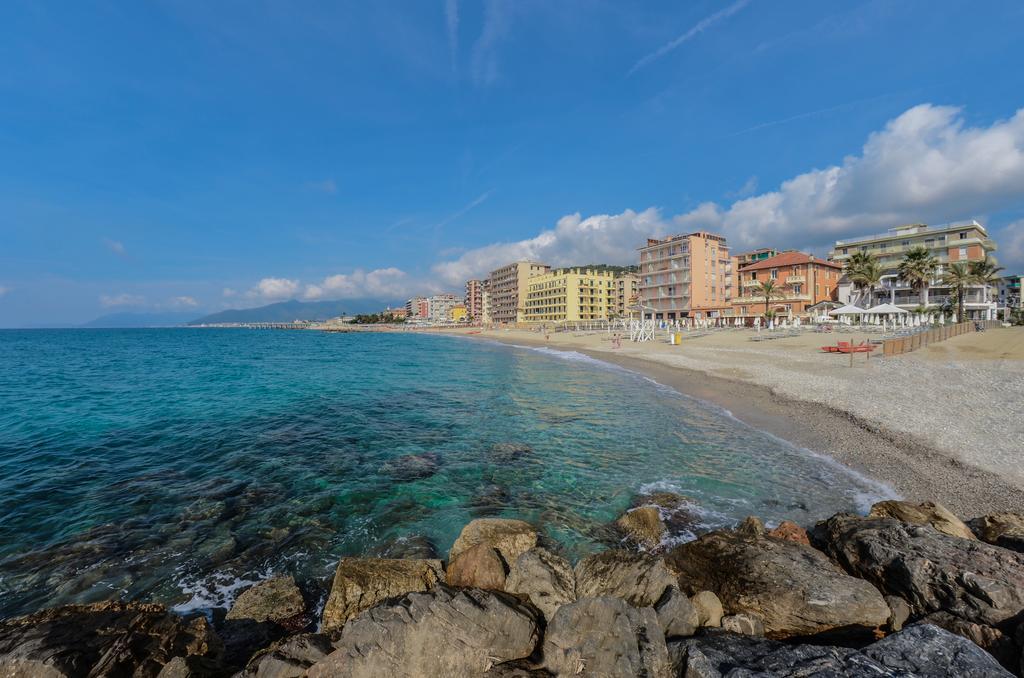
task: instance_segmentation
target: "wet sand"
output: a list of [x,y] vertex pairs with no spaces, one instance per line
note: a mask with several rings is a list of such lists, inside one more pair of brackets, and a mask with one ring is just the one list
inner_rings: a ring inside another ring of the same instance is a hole
[[[1024,455],[1012,427],[1021,424],[1023,399],[1004,404],[1018,413],[1017,422],[999,433],[995,454],[984,456],[993,446],[990,440],[967,441],[971,454],[957,454],[914,432],[919,411],[924,419],[938,415],[922,405],[931,395],[902,380],[910,413],[894,413],[891,406],[868,410],[868,417],[846,405],[857,400],[857,388],[893,389],[881,375],[892,375],[898,385],[901,381],[897,367],[946,383],[961,377],[969,380],[982,368],[1007,372],[1011,390],[1019,370],[1024,375],[1024,327],[961,336],[905,357],[856,361],[852,369],[846,358],[813,352],[815,347],[834,342],[837,336],[810,333],[797,337],[764,342],[749,342],[749,332],[733,331],[685,340],[682,347],[658,342],[634,345],[624,339],[621,349],[613,349],[606,333],[556,333],[546,340],[540,333],[520,330],[492,330],[470,335],[459,329],[450,333],[505,343],[575,351],[639,372],[680,392],[719,405],[744,422],[805,448],[828,455],[857,472],[886,483],[908,501],[939,501],[964,518],[1024,507],[1024,475],[1017,476],[1004,465],[1024,466]],[[830,383],[841,395],[832,402],[802,386],[795,390],[806,398],[763,384],[765,375],[780,377],[788,384],[800,386],[805,381]],[[964,396],[986,398],[985,385],[980,378]],[[979,434],[972,430],[946,431],[943,439],[970,438]],[[938,409],[957,405],[940,401]],[[929,374],[928,365],[935,364],[936,375]]]

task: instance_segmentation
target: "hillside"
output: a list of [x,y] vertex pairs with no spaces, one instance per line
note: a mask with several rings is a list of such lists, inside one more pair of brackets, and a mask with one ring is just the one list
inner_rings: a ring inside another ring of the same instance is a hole
[[390,304],[393,308],[401,303],[394,301],[389,302],[377,300],[362,299],[358,300],[346,300],[307,302],[293,300],[247,309],[231,309],[215,313],[189,321],[189,325],[267,322],[290,322],[296,320],[325,320],[343,315],[352,315],[358,313],[370,313],[382,310]]

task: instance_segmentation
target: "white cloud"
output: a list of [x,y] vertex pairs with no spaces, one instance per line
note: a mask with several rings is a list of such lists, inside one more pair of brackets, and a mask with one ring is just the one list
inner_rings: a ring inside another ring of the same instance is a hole
[[1024,219],[1020,219],[1004,227],[998,237],[1001,249],[997,254],[1000,260],[1007,268],[1007,273],[1016,273],[1024,271]]
[[194,298],[190,296],[178,296],[170,299],[170,306],[178,308],[193,308],[199,305],[198,301]]
[[235,297],[238,293],[237,291],[229,287],[225,287],[222,292],[222,297],[228,298]]
[[458,28],[459,24],[458,5],[458,0],[445,0],[445,10],[446,28],[452,72],[456,70],[458,47]]
[[415,291],[415,287],[405,272],[397,268],[391,267],[367,272],[359,269],[347,274],[338,274],[326,277],[319,283],[306,285],[303,297],[309,300],[348,298],[367,298],[377,297],[391,299],[405,296]]
[[759,181],[756,175],[748,178],[746,182],[739,188],[726,194],[727,197],[735,199],[743,198],[751,195],[757,191]]
[[888,123],[883,130],[869,135],[860,155],[846,157],[841,164],[807,172],[782,183],[778,190],[739,200],[725,208],[710,202],[674,219],[677,228],[699,227],[720,230],[737,247],[767,246],[811,248],[825,246],[841,236],[857,235],[908,222],[942,222],[969,217],[1006,207],[1024,198],[1024,108],[1010,118],[985,127],[966,127],[960,109],[926,104],[913,107]]
[[141,296],[124,293],[113,295],[100,295],[99,300],[100,304],[105,307],[134,306],[140,306],[145,304],[145,298]]
[[701,20],[687,31],[653,52],[646,55],[637,61],[626,75],[631,76],[638,70],[662,57],[702,33],[716,23],[731,16],[744,8],[751,0],[739,0],[727,7]]
[[119,256],[126,256],[127,253],[124,245],[119,241],[109,239],[105,239],[104,242],[106,246],[110,251]]
[[433,268],[436,275],[448,285],[461,285],[467,279],[486,275],[489,271],[511,262],[524,259],[541,261],[553,266],[566,266],[593,263],[630,264],[636,261],[638,247],[644,244],[646,238],[663,235],[667,229],[657,209],[651,208],[639,213],[629,210],[617,215],[596,215],[583,219],[578,213],[560,218],[554,229],[543,231],[534,238],[506,243],[498,243],[470,250],[452,261],[438,263]]
[[509,20],[507,15],[511,9],[512,5],[504,0],[487,0],[484,10],[484,22],[481,34],[474,45],[471,57],[471,73],[474,83],[478,86],[484,86],[492,84],[500,77],[497,56],[497,47],[508,31]]
[[267,277],[260,280],[255,287],[250,290],[248,294],[251,297],[257,298],[268,301],[278,301],[288,299],[294,297],[298,292],[300,288],[299,281],[283,278],[279,278]]

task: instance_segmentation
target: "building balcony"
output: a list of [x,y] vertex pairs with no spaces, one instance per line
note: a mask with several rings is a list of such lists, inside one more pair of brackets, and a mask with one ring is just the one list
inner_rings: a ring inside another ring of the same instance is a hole
[[802,283],[806,283],[806,277],[802,275],[797,275],[793,276],[787,276],[785,280],[786,284]]

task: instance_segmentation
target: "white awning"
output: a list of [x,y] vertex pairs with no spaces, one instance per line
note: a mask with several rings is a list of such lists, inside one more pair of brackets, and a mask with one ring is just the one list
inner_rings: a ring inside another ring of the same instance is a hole
[[857,315],[867,313],[865,310],[855,305],[850,304],[829,312],[830,315]]
[[866,313],[873,314],[905,314],[909,312],[901,308],[890,303],[882,303],[867,310]]

